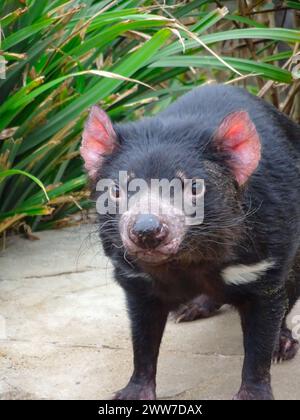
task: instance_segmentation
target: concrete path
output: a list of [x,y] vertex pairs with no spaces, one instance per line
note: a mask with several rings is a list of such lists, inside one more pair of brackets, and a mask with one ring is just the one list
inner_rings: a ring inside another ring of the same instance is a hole
[[[0,399],[108,399],[113,392],[125,385],[131,371],[131,344],[122,290],[113,282],[111,266],[103,255],[97,237],[90,225],[57,231],[41,232],[39,241],[31,241],[20,238],[13,238],[9,240],[5,251],[0,254]],[[161,350],[158,372],[158,397],[173,399],[230,399],[239,387],[242,361],[242,337],[238,317],[234,310],[224,308],[217,317],[185,324],[175,324],[171,319],[168,323]],[[300,399],[300,354],[294,361],[272,367],[274,393],[276,397],[282,399]],[[300,303],[292,314],[300,319]]]

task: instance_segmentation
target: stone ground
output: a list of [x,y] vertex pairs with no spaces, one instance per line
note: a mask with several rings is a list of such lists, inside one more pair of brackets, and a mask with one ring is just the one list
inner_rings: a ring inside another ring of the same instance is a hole
[[[5,249],[0,255],[0,399],[101,399],[110,398],[113,392],[125,385],[131,370],[131,344],[122,290],[113,282],[111,266],[102,253],[101,248],[91,226],[82,226],[58,231],[42,232],[38,241],[31,241],[21,238],[10,238]],[[168,323],[161,350],[158,372],[158,397],[165,399],[230,399],[239,387],[242,362],[242,337],[237,314],[229,308],[224,308],[217,317],[184,324],[176,324],[171,319]],[[300,354],[293,361],[272,367],[273,385],[276,399],[300,399]],[[292,315],[300,315],[300,304]]]

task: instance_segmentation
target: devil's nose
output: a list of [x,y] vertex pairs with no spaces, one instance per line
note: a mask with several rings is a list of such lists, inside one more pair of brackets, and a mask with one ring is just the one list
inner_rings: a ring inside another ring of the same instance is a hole
[[156,248],[167,237],[168,231],[166,225],[161,222],[158,217],[152,214],[141,214],[137,216],[137,217],[129,233],[131,240],[139,246],[143,248],[152,249]]

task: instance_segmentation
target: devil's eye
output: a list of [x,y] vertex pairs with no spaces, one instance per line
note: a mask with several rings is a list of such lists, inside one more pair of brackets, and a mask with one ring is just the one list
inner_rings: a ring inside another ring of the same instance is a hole
[[196,181],[193,181],[192,184],[192,193],[193,195],[197,195],[198,191],[198,187],[197,189],[198,186]]
[[192,183],[191,187],[191,191],[193,196],[198,196],[204,193],[204,188],[205,188],[203,183],[195,180],[193,180]]
[[117,184],[113,184],[110,188],[110,195],[112,199],[116,200],[120,198],[120,189],[118,185]]

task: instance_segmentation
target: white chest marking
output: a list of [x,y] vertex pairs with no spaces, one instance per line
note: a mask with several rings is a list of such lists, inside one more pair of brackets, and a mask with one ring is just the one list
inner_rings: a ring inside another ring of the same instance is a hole
[[221,273],[222,278],[227,285],[243,285],[254,282],[260,278],[267,270],[274,266],[274,261],[268,260],[264,260],[258,263],[249,265],[241,265],[243,264],[232,266],[226,267]]

